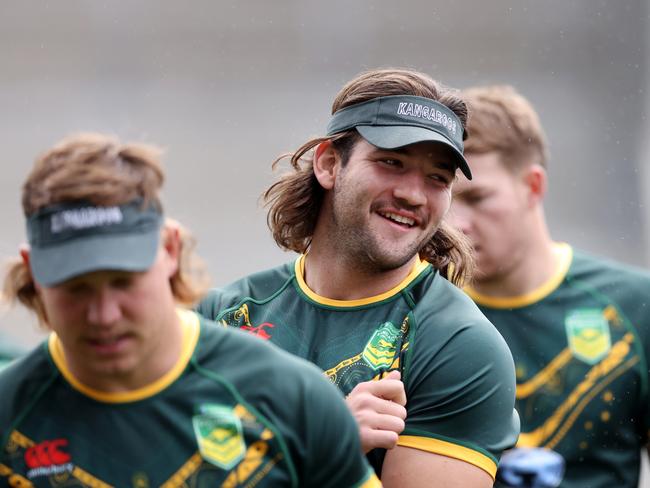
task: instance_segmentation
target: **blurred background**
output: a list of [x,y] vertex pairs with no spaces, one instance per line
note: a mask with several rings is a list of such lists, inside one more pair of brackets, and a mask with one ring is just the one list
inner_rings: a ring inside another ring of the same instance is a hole
[[[546,205],[553,236],[588,250],[641,266],[648,265],[650,156],[648,109],[650,22],[647,0],[456,1],[284,1],[196,1],[182,4],[168,0],[121,2],[69,0],[65,2],[0,2],[0,144],[2,148],[0,191],[0,257],[15,256],[24,237],[24,223],[20,206],[20,187],[36,155],[74,131],[102,131],[163,146],[168,179],[164,193],[167,212],[193,229],[216,286],[243,275],[293,258],[272,243],[258,197],[273,178],[270,164],[276,155],[294,149],[311,136],[323,134],[333,98],[341,86],[362,69],[395,66],[416,68],[456,88],[485,83],[513,83],[538,109],[550,141],[550,190]],[[33,345],[41,336],[33,319],[19,310],[2,310],[0,332],[23,346]]]
[[[24,223],[20,206],[20,187],[36,155],[72,131],[101,131],[164,146],[168,180],[164,194],[167,212],[193,229],[216,285],[293,258],[274,247],[257,197],[273,179],[270,165],[275,156],[298,147],[311,136],[323,134],[333,98],[341,86],[361,70],[393,66],[417,68],[456,88],[488,83],[512,83],[537,106],[550,143],[550,190],[546,203],[553,237],[634,265],[649,265],[650,217],[650,134],[649,109],[650,8],[647,0],[447,1],[414,0],[409,2],[371,1],[194,1],[146,0],[123,2],[69,0],[64,2],[0,2],[0,138],[2,174],[0,181],[0,257],[13,257],[24,238]],[[1,309],[0,340],[30,347],[43,337],[33,318],[20,310]]]

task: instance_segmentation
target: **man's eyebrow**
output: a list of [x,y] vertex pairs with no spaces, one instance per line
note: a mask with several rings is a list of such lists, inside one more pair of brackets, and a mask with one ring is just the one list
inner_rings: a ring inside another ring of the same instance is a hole
[[[432,163],[434,168],[439,169],[447,170],[454,173],[458,166],[454,163],[450,161],[449,162],[446,157],[443,159],[435,159],[431,158]],[[386,153],[390,153],[398,155],[410,155],[412,152],[411,147],[407,146],[403,147],[391,149],[376,148],[376,152]]]

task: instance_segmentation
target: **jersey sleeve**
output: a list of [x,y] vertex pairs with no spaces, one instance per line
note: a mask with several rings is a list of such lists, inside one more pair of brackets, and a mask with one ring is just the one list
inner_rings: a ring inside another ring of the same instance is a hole
[[201,301],[195,306],[195,311],[202,316],[210,320],[215,320],[218,314],[223,307],[224,292],[220,289],[211,289]]
[[501,452],[515,445],[519,432],[519,418],[514,406],[516,385],[513,359],[506,343],[489,321],[480,314],[470,314],[469,319],[461,313],[457,323],[449,327],[435,322],[432,316],[415,318],[417,325],[409,340],[409,350],[406,355],[403,374],[407,396],[407,416],[405,429],[399,438],[398,444],[465,461],[482,469],[494,479]]
[[329,488],[342,487],[358,487],[369,488],[380,487],[381,484],[362,453],[357,424],[349,411],[339,390],[319,372],[313,370],[314,376],[309,382],[305,394],[304,424],[305,448],[303,469],[304,473],[303,479],[309,479],[309,484],[304,486]]

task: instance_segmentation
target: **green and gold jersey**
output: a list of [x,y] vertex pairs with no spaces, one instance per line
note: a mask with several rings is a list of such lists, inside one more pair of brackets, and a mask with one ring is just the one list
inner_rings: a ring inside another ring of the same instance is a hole
[[201,319],[193,312],[180,311],[184,330],[182,353],[176,365],[159,380],[139,390],[122,393],[108,393],[91,389],[77,381],[69,372],[57,335],[51,335],[46,343],[6,368],[0,375],[0,486],[23,487],[118,487],[122,488],[173,487],[373,487],[381,485],[361,454],[356,425],[339,392],[310,364],[237,331],[230,331]]
[[546,447],[561,453],[567,464],[565,479],[561,486],[567,488],[637,488],[641,448],[647,443],[650,424],[650,407],[648,395],[648,356],[650,345],[650,275],[572,251],[566,244],[555,246],[561,264],[553,277],[541,287],[524,296],[508,298],[492,298],[467,290],[485,314],[496,326],[509,344],[515,360],[517,376],[517,406],[523,428],[517,445],[528,447]]
[[[515,443],[519,426],[514,404],[515,375],[512,357],[503,339],[465,294],[439,275],[428,262],[419,262],[404,281],[386,293],[366,299],[349,301],[332,300],[319,296],[309,289],[303,279],[304,255],[294,262],[248,277],[223,289],[213,291],[198,309],[201,313],[224,324],[245,330],[317,365],[346,396],[360,382],[379,379],[390,370],[401,369],[407,397],[406,427],[397,444],[463,460],[479,467],[494,477],[497,461],[502,451]],[[376,471],[380,473],[385,451],[376,450],[369,456]]]
[[0,332],[0,370],[7,366],[10,362],[24,353],[19,347],[15,345],[3,335]]

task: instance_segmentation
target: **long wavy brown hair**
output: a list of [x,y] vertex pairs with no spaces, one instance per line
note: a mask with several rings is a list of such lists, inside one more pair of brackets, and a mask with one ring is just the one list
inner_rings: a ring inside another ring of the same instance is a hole
[[[100,134],[78,134],[65,139],[37,159],[23,186],[22,203],[24,214],[28,216],[44,207],[63,202],[84,200],[96,205],[109,206],[127,203],[139,197],[147,204],[151,202],[163,209],[158,195],[165,178],[160,162],[160,150],[152,146],[141,144],[122,144],[115,138]],[[181,255],[177,272],[170,278],[170,285],[176,301],[180,304],[189,306],[197,302],[208,289],[209,281],[205,267],[194,251],[195,242],[190,232],[175,221],[168,220],[164,226],[178,229],[181,240]],[[34,311],[42,325],[47,323],[42,301],[36,291],[30,270],[19,257],[9,263],[3,286],[3,299],[13,303],[17,301]]]
[[[361,136],[354,129],[329,137],[317,137],[305,143],[294,152],[282,155],[273,162],[274,169],[285,159],[289,160],[291,168],[266,190],[263,196],[264,204],[268,207],[267,222],[275,241],[281,248],[301,253],[306,252],[311,242],[323,200],[324,191],[316,179],[313,169],[314,150],[320,143],[330,140],[345,166],[354,146]],[[449,89],[426,75],[413,70],[399,69],[380,69],[363,73],[345,85],[336,97],[332,106],[332,114],[343,108],[379,97],[395,95],[411,95],[429,98],[445,105],[456,114],[465,128],[468,115],[467,106],[456,90]],[[460,286],[470,278],[474,267],[470,244],[464,235],[443,221],[436,232],[419,252],[421,258],[428,261],[453,283]]]

